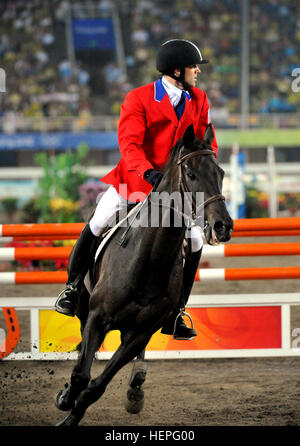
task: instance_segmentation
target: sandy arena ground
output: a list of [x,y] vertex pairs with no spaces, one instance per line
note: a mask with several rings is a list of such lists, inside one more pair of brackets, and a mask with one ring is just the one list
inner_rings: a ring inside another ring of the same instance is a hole
[[[119,372],[111,382],[102,398],[88,409],[81,423],[82,426],[163,426],[300,426],[300,356],[283,358],[168,360],[148,361],[148,374],[144,385],[145,397],[145,407],[139,415],[131,415],[125,411],[123,401],[127,388],[128,377],[132,366],[128,365]],[[54,404],[55,395],[69,379],[74,361],[0,361],[0,426],[53,426],[65,417],[65,413],[59,411]],[[274,280],[272,281],[244,281],[220,283],[206,285],[195,284],[193,293],[214,294],[222,294],[299,292],[299,280]],[[211,267],[282,266],[299,266],[299,257],[232,258],[211,261]],[[0,296],[56,296],[61,289],[61,285],[40,285],[10,286],[1,286]],[[15,351],[28,351],[29,327],[29,314],[25,311],[19,311],[18,316],[21,328],[21,340]],[[291,313],[291,330],[300,327],[300,306],[294,306]],[[233,240],[233,243],[268,242],[282,242],[282,238],[252,240],[246,239]],[[94,361],[92,369],[92,377],[99,375],[104,367],[105,361]],[[0,318],[0,326],[3,326],[2,312]],[[293,240],[300,241],[300,237]]]

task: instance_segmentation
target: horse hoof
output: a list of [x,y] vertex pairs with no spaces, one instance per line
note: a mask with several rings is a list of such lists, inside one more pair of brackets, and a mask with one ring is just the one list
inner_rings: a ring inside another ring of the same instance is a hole
[[65,426],[67,427],[76,426],[78,425],[80,420],[75,416],[71,414],[69,414],[64,420],[57,424],[55,425],[58,426]]
[[74,401],[71,401],[69,398],[69,389],[67,388],[64,390],[59,391],[57,395],[55,400],[55,404],[58,409],[63,411],[67,411],[71,410],[74,406]]
[[137,389],[133,389],[129,388],[127,392],[127,397],[125,400],[125,409],[126,409],[128,413],[135,414],[139,413],[143,408],[144,406],[144,392],[143,390],[139,388]]

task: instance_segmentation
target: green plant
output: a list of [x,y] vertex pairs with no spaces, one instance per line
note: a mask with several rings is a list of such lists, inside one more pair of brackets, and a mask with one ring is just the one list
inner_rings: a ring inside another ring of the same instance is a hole
[[8,215],[10,215],[17,211],[18,207],[18,198],[12,197],[8,197],[6,198],[1,200],[1,203],[4,210]]
[[37,198],[32,198],[26,202],[23,206],[22,208],[21,221],[24,223],[35,223],[39,221],[41,215],[41,211],[37,201]]
[[[44,174],[38,183],[37,205],[40,210],[40,221],[47,222],[76,221],[79,215],[76,208],[75,203],[79,201],[79,187],[88,177],[83,166],[83,161],[89,151],[87,145],[83,143],[79,145],[76,151],[69,151],[56,155],[48,155],[42,152],[36,156],[36,162],[42,167]],[[70,213],[70,207],[68,207],[67,217],[65,212],[57,212],[57,208],[54,212],[51,203],[56,199],[60,199],[66,202],[72,202],[74,205]]]
[[254,187],[246,186],[246,218],[256,218],[267,217],[269,216],[268,207],[268,195],[265,193],[260,191]]

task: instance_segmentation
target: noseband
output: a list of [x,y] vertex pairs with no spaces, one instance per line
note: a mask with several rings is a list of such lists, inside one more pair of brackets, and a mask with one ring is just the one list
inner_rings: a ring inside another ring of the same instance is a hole
[[[183,145],[180,150],[178,159],[176,164],[179,166],[179,170],[178,189],[182,192],[183,196],[186,192],[190,192],[186,181],[186,177],[184,174],[184,167],[188,167],[183,163],[190,159],[197,157],[201,155],[215,155],[212,149],[200,150],[189,153],[181,157],[181,153],[183,149]],[[225,200],[225,198],[222,194],[218,194],[214,195],[206,200],[202,203],[196,207],[195,199],[188,194],[187,194],[190,211],[192,216],[192,220],[195,220],[200,210],[205,208],[209,204],[215,201],[220,200]]]

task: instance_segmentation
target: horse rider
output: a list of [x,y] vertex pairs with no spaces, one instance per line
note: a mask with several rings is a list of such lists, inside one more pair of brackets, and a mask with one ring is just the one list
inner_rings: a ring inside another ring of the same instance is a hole
[[[74,247],[72,258],[70,258],[68,268],[69,272],[66,287],[59,295],[55,305],[55,310],[69,316],[74,316],[78,298],[78,285],[88,270],[91,261],[94,257],[97,246],[97,239],[113,215],[127,206],[129,202],[143,201],[150,192],[153,186],[158,184],[162,176],[161,170],[167,163],[170,151],[178,139],[183,137],[185,131],[192,123],[196,135],[202,140],[209,121],[209,105],[206,92],[196,87],[197,76],[201,71],[198,66],[209,62],[202,57],[200,50],[194,43],[183,39],[176,39],[165,42],[157,52],[156,67],[162,76],[156,81],[135,89],[128,93],[121,107],[118,135],[119,147],[122,156],[117,166],[100,180],[110,185],[98,203],[93,216],[84,228]],[[197,334],[193,328],[186,325],[182,316],[179,312],[181,307],[187,303],[199,263],[203,242],[201,229],[194,225],[191,229],[191,254],[186,258],[183,273],[183,295],[180,307],[175,309],[160,331],[164,334],[172,335],[176,324],[174,336],[178,339],[193,339]],[[217,156],[217,144],[215,133],[212,148]]]

